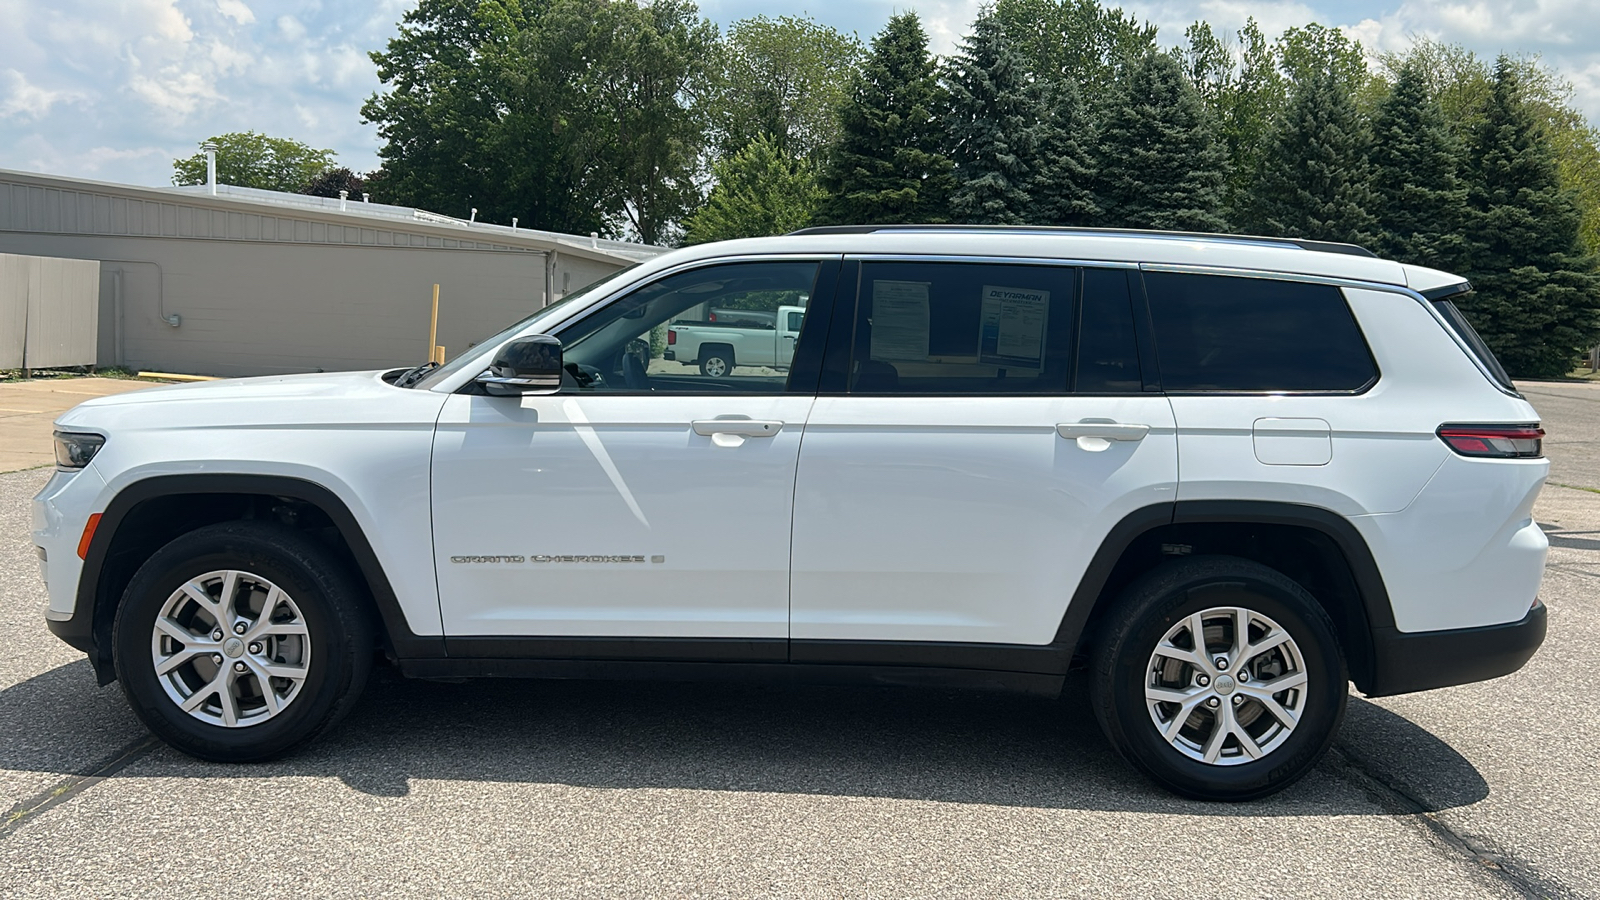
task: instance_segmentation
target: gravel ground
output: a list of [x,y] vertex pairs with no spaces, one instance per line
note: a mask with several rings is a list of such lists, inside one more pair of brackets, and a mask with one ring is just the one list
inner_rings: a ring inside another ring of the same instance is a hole
[[[96,688],[87,663],[42,628],[43,593],[27,536],[27,501],[49,474],[32,470],[0,477],[0,805],[38,810],[0,829],[0,896],[217,896],[918,897],[1565,897],[1600,896],[1600,846],[1593,825],[1600,775],[1592,739],[1600,684],[1600,493],[1548,487],[1536,511],[1554,543],[1543,592],[1552,628],[1545,647],[1522,672],[1493,682],[1371,702],[1354,697],[1338,745],[1316,772],[1282,795],[1249,805],[1208,805],[1179,800],[1151,787],[1111,755],[1072,683],[1065,700],[895,690],[560,682],[418,683],[379,673],[349,721],[297,758],[256,767],[202,764],[153,743],[126,709],[118,687]],[[1529,386],[1550,431],[1559,482],[1600,482],[1600,409],[1583,387]]]

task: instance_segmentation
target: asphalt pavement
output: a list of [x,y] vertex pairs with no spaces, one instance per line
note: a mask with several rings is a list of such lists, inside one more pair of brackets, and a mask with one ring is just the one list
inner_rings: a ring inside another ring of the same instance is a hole
[[[1600,897],[1600,762],[1594,738],[1600,692],[1600,492],[1549,486],[1535,511],[1553,543],[1542,595],[1550,609],[1550,638],[1524,671],[1490,682],[1371,702],[1354,696],[1336,748],[1307,779],[1265,801],[1227,806],[1183,801],[1152,787],[1112,755],[1074,683],[1063,700],[913,690],[518,681],[429,684],[377,673],[355,714],[318,744],[289,760],[246,767],[199,763],[152,741],[127,710],[118,687],[97,688],[86,661],[43,629],[44,596],[27,533],[27,500],[49,475],[39,470],[0,475],[0,809],[0,896],[779,897]],[[1600,488],[1600,391],[1577,385],[1526,386],[1551,432],[1552,481]]]

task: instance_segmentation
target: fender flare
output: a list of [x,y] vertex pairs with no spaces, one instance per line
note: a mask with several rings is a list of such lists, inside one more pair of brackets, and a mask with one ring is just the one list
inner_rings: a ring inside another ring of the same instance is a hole
[[325,513],[346,542],[371,593],[387,644],[397,657],[418,658],[444,657],[444,636],[424,636],[412,632],[391,585],[364,532],[344,501],[330,489],[308,480],[284,476],[217,473],[154,476],[131,483],[118,492],[108,504],[88,548],[79,577],[73,615],[68,620],[50,623],[53,631],[66,642],[88,653],[103,684],[109,683],[111,626],[119,596],[113,596],[103,577],[109,551],[125,518],[141,504],[160,497],[200,494],[236,494],[287,498],[308,503]]
[[1392,606],[1379,569],[1367,543],[1345,516],[1321,507],[1274,501],[1194,500],[1154,504],[1129,513],[1111,529],[1085,571],[1062,618],[1053,643],[1074,652],[1084,636],[1084,631],[1097,605],[1115,601],[1101,596],[1118,561],[1134,542],[1147,533],[1166,525],[1223,523],[1281,525],[1307,528],[1330,539],[1346,560],[1361,603],[1350,612],[1361,646],[1347,647],[1352,677],[1364,691],[1374,678],[1374,635],[1378,630],[1395,630]]

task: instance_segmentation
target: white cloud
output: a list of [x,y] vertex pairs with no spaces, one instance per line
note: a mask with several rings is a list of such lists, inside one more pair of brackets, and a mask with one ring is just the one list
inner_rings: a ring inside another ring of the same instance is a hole
[[281,35],[290,42],[301,42],[307,37],[307,29],[297,18],[291,15],[282,15],[275,21]]
[[31,83],[22,72],[9,68],[0,72],[0,119],[13,117],[36,119],[46,114],[56,104],[65,101],[82,101],[89,95],[82,92],[70,90],[50,90]]
[[217,8],[224,15],[242,25],[247,25],[255,22],[255,15],[249,6],[241,0],[217,0]]

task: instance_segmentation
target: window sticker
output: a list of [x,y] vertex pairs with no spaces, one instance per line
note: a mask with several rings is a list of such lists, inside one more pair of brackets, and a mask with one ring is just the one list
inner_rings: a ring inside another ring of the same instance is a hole
[[870,358],[876,360],[926,360],[929,355],[930,311],[930,282],[873,280]]
[[979,336],[979,361],[1012,369],[1043,370],[1050,292],[1037,289],[984,285]]

